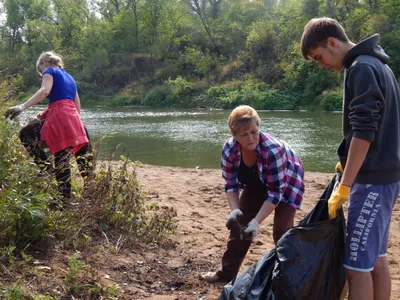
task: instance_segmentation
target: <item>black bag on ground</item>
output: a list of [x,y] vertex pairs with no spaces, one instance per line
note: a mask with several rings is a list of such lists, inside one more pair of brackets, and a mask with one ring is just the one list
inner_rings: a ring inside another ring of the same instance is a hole
[[327,201],[332,193],[336,180],[336,175],[327,187],[314,209],[295,227],[286,232],[277,243],[277,247],[261,257],[259,261],[241,274],[235,279],[224,287],[219,299],[224,300],[238,299],[261,300],[299,300],[303,299],[320,300],[338,300],[345,285],[345,275],[343,265],[345,234],[345,222],[343,209],[340,209],[335,219],[329,218]]

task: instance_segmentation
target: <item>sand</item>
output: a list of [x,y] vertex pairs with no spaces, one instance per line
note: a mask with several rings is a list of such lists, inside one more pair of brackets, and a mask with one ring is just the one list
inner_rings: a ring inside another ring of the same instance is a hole
[[[177,234],[172,239],[177,246],[165,251],[163,255],[166,267],[175,270],[182,283],[162,291],[155,289],[154,291],[144,288],[132,298],[160,299],[217,299],[222,289],[203,282],[198,278],[198,274],[205,271],[214,271],[220,267],[220,260],[226,246],[227,238],[229,233],[225,226],[226,217],[229,211],[220,171],[216,169],[190,169],[144,165],[138,165],[137,170],[137,176],[149,201],[156,202],[163,206],[171,206],[176,209],[179,223]],[[397,203],[392,219],[388,256],[392,280],[392,299],[400,299],[400,226],[400,207]],[[306,190],[302,208],[296,215],[295,223],[302,219],[314,206],[334,174],[324,173],[306,172],[305,177]],[[241,268],[241,273],[258,260],[261,256],[274,247],[272,237],[272,224],[273,216],[269,216],[261,225],[261,233],[253,243]]]

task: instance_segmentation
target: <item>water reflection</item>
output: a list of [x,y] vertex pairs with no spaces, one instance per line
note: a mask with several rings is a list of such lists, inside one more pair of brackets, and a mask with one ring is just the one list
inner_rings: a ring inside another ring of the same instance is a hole
[[[227,125],[227,121],[230,111],[216,110],[161,110],[125,107],[113,108],[85,108],[82,112],[82,118],[94,140],[101,140],[99,158],[108,158],[115,145],[120,144],[116,152],[117,159],[122,154],[133,160],[137,160],[147,164],[187,167],[219,168],[221,147],[230,134]],[[331,172],[337,162],[336,153],[336,148],[341,139],[341,114],[321,112],[259,111],[263,130],[290,144],[303,160],[307,170]],[[33,107],[23,114],[22,122],[44,109],[40,107]]]

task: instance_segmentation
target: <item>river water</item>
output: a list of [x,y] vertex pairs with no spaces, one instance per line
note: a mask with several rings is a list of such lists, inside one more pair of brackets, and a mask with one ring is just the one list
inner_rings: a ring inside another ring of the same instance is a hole
[[[105,107],[84,107],[81,116],[83,121],[87,127],[93,141],[97,142],[99,151],[98,157],[102,159],[109,159],[114,152],[113,159],[118,159],[122,154],[134,161],[139,161],[146,164],[181,167],[219,168],[222,144],[231,136],[226,122],[231,111],[198,109],[190,110],[177,110],[122,107],[113,108]],[[336,149],[341,140],[341,113],[300,111],[259,111],[262,130],[288,143],[303,160],[306,170],[311,171],[333,172],[337,160]],[[42,111],[44,107],[36,106],[24,112],[22,122]]]

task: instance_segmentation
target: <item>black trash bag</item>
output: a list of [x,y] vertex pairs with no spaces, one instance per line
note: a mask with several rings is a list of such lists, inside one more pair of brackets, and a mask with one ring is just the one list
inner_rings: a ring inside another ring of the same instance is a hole
[[325,300],[338,300],[345,285],[345,275],[343,265],[345,234],[345,222],[343,208],[339,210],[336,218],[331,220],[329,216],[327,203],[338,177],[335,176],[327,187],[314,209],[295,227],[286,232],[277,243],[277,247],[261,257],[257,263],[245,271],[224,287],[219,299],[224,300],[238,299],[261,300],[312,299]]
[[249,268],[225,286],[219,299],[246,299],[251,300],[256,299],[275,300],[277,299],[272,288],[272,278],[273,272],[276,262],[276,253],[274,249],[261,257],[258,262]]

